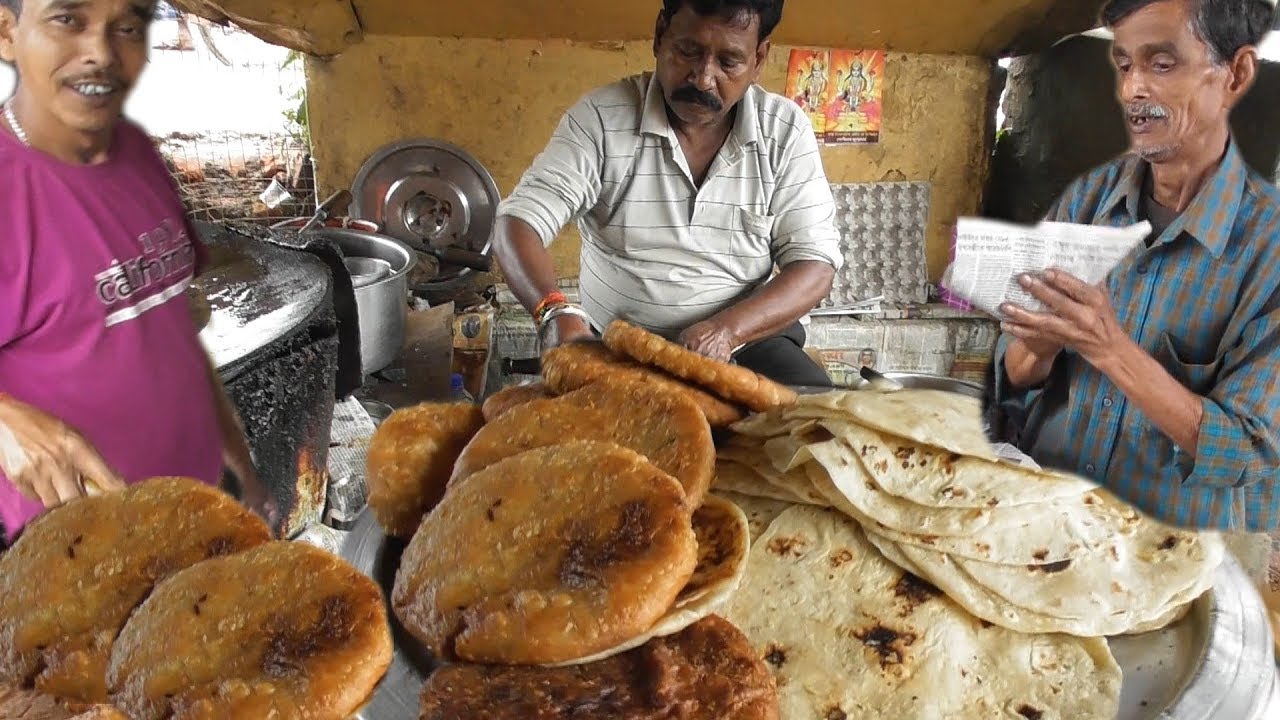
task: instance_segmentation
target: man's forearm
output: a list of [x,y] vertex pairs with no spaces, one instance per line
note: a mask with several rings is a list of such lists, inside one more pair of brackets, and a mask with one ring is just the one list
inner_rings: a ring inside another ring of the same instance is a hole
[[741,345],[775,335],[818,305],[829,294],[835,270],[830,264],[819,261],[799,261],[786,266],[779,274],[751,295],[717,314],[711,319],[729,328]]
[[537,233],[525,221],[509,216],[501,216],[496,221],[493,240],[493,253],[512,292],[524,307],[532,312],[545,297],[559,288],[554,266],[550,255]]
[[1151,422],[1191,457],[1196,457],[1200,428],[1204,412],[1203,398],[1189,390],[1169,374],[1161,364],[1130,339],[1122,345],[1110,360],[1099,365],[1098,369],[1105,374],[1130,401],[1149,418]]

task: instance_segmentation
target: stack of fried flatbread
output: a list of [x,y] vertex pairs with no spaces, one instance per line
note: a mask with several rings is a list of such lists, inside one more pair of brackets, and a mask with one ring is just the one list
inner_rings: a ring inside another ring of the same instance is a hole
[[[695,718],[700,717],[777,718],[777,697],[773,679],[740,630],[716,616],[742,580],[749,544],[748,520],[736,504],[709,494],[716,454],[707,417],[690,393],[648,379],[621,375],[564,392],[522,391],[518,402],[486,402],[487,423],[475,430],[447,419],[466,412],[455,405],[426,405],[395,412],[372,438],[369,468],[371,498],[382,491],[390,499],[377,514],[389,534],[403,534],[404,515],[426,508],[402,556],[392,594],[393,610],[406,629],[436,658],[448,662],[424,688],[422,715],[429,718]],[[427,442],[414,442],[405,427],[460,428],[449,438],[434,429]],[[445,483],[440,467],[452,468]]]
[[75,500],[35,520],[0,561],[0,688],[0,709],[17,717],[116,717],[105,710],[111,704],[130,719],[158,718],[273,717],[345,719],[364,703],[390,664],[391,642],[381,592],[373,582],[336,557],[317,548],[296,543],[272,542],[266,525],[223,492],[186,478],[155,478],[116,493]]
[[977,402],[959,395],[924,390],[891,393],[839,392],[804,397],[793,407],[753,417],[735,426],[738,434],[722,448],[716,484],[749,494],[835,508],[861,525],[868,541],[894,563],[933,583],[969,612],[992,623],[1027,633],[1060,632],[1089,637],[1146,631],[1167,625],[1210,586],[1225,549],[1219,535],[1174,529],[1151,520],[1084,479],[1064,474],[1027,469],[995,460],[982,432]]

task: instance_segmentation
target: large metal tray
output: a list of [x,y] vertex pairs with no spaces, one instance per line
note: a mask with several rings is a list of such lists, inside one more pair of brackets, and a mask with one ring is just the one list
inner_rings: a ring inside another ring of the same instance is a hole
[[[1124,673],[1118,720],[1260,720],[1277,716],[1276,665],[1263,602],[1238,564],[1229,556],[1219,570],[1212,590],[1197,600],[1185,618],[1161,631],[1110,639],[1111,648]],[[422,684],[434,665],[399,623],[387,603],[395,645],[391,668],[366,707],[356,717],[360,720],[395,720],[416,718]],[[388,599],[406,542],[386,537],[367,508],[354,525],[341,554],[346,560],[379,583]]]

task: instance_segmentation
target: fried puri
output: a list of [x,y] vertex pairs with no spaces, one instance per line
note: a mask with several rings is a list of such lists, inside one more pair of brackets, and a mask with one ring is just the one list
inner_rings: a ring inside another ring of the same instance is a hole
[[393,412],[379,427],[371,438],[366,457],[368,503],[379,523],[388,534],[407,539],[415,532],[422,517],[435,506],[443,495],[456,459],[463,448],[484,423],[480,408],[470,403],[424,403]]
[[129,720],[113,707],[101,704],[88,704],[63,701],[48,695],[30,690],[21,690],[0,684],[0,718],[7,720]]
[[264,522],[220,490],[187,478],[156,478],[115,493],[78,499],[52,510],[29,525],[14,546],[0,557],[0,682],[82,702],[106,701],[106,670],[112,647],[128,616],[158,582],[201,561],[246,550],[269,541],[270,533]]
[[699,506],[713,478],[716,454],[708,423],[694,402],[684,395],[667,391],[649,383],[632,382],[597,383],[555,398],[532,401],[511,410],[482,428],[458,457],[453,472],[454,483],[501,460],[531,449],[562,443],[567,439],[607,442],[632,449],[681,482],[690,508]]
[[697,558],[697,545],[681,484],[632,450],[600,442],[573,442],[531,450],[496,463],[457,483],[422,524],[403,555],[392,595],[395,612],[407,629],[436,657],[502,664],[523,664],[563,662],[604,650],[648,629],[665,613],[692,575]]
[[556,393],[566,393],[596,383],[612,383],[630,380],[648,382],[689,396],[701,409],[711,427],[726,427],[744,418],[741,410],[698,388],[689,385],[658,370],[648,368],[614,353],[599,342],[576,342],[557,347],[544,353],[541,361],[543,377],[548,386]]
[[542,381],[529,384],[509,386],[491,395],[482,405],[482,413],[486,422],[492,422],[508,411],[531,401],[554,397],[554,393]]
[[673,635],[654,639],[635,649],[596,663],[555,668],[490,666],[465,664],[443,666],[426,681],[422,697],[420,720],[566,720],[589,717],[616,720],[702,720],[710,718],[741,720],[776,720],[779,716],[779,702],[774,680],[744,634],[725,619],[712,615]]
[[374,582],[331,553],[302,542],[274,542],[239,554],[202,563],[177,574],[159,585],[128,621],[116,643],[109,670],[110,699],[134,720],[242,718],[305,718],[309,720],[344,720],[365,703],[391,662],[392,643],[381,592]]
[[610,350],[643,364],[659,368],[685,381],[695,384],[724,399],[759,412],[794,403],[798,395],[792,390],[748,369],[709,358],[621,320],[614,320],[606,330],[603,337],[604,343]]

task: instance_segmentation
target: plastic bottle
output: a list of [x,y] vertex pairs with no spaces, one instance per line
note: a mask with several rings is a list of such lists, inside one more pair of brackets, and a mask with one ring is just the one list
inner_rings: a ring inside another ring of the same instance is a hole
[[453,373],[450,380],[451,390],[450,397],[455,402],[463,402],[474,403],[474,399],[470,393],[466,390],[463,377],[460,373]]

